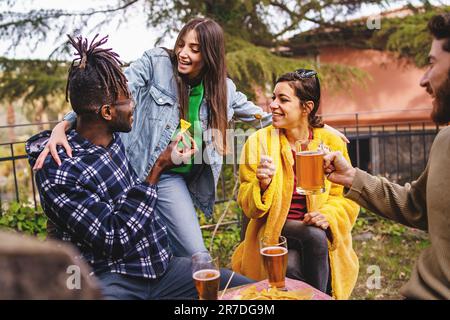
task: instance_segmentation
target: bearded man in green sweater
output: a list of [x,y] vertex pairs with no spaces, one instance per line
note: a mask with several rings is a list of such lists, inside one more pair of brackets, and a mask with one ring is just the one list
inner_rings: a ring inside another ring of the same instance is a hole
[[[357,168],[353,168],[340,153],[331,153],[325,156],[324,167],[330,181],[345,186],[346,196],[366,208],[377,214],[396,221],[405,225],[428,231],[431,245],[420,253],[410,280],[399,292],[408,299],[450,299],[450,145],[450,128],[446,127],[439,132],[435,139],[431,148],[427,167],[418,179],[410,184],[403,186],[390,182],[386,179],[373,176]],[[450,13],[435,16],[429,21],[428,28],[433,37],[432,45],[429,56],[429,66],[420,82],[433,99],[433,108],[431,116],[436,124],[447,124],[450,120]]]

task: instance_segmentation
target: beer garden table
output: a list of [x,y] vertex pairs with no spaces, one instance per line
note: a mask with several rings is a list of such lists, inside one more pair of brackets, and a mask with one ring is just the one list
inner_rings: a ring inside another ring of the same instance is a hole
[[[285,284],[287,290],[290,291],[302,289],[308,289],[312,290],[313,294],[311,300],[332,300],[332,297],[320,291],[306,283],[298,280],[291,279],[286,277]],[[260,291],[269,287],[267,279],[254,283],[250,284],[229,289],[227,289],[221,300],[231,300],[243,290],[252,286],[256,286],[256,290]],[[223,292],[219,292],[219,296],[220,298]]]

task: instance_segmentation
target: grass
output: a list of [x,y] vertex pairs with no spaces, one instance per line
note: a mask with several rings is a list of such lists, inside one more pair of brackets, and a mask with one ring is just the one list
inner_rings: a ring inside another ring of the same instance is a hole
[[[399,292],[399,290],[407,281],[410,277],[413,267],[420,253],[425,247],[429,246],[429,241],[426,233],[415,229],[409,228],[376,216],[374,214],[363,211],[353,231],[353,246],[359,258],[360,266],[360,270],[356,286],[351,296],[351,299],[365,300],[377,299],[394,300],[403,298]],[[370,278],[374,273],[374,267],[379,268],[380,274],[380,287],[373,286],[374,282]]]

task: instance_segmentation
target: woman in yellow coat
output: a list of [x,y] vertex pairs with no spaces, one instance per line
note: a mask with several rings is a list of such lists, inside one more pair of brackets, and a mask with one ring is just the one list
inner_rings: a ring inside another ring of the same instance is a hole
[[274,91],[273,101],[270,106],[273,114],[273,125],[255,132],[245,143],[240,164],[240,187],[238,197],[238,202],[246,216],[250,218],[244,240],[237,248],[232,257],[232,266],[233,270],[253,279],[260,280],[267,278],[260,255],[259,239],[264,236],[276,239],[283,234],[287,239],[289,251],[287,276],[305,281],[332,295],[335,299],[348,299],[355,285],[359,268],[358,259],[352,247],[351,231],[359,211],[359,206],[343,197],[343,188],[326,180],[324,194],[301,196],[295,193],[295,144],[297,140],[313,139],[316,143],[321,142],[332,151],[340,151],[349,160],[345,143],[337,136],[324,128],[321,119],[316,115],[320,102],[320,83],[315,71],[300,69],[295,72],[285,74],[278,79]]

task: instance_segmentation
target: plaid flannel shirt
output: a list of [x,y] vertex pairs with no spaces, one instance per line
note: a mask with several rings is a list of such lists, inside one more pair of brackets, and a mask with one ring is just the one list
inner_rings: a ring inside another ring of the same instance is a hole
[[[55,237],[72,243],[77,246],[85,260],[89,262],[95,273],[112,272],[147,278],[156,278],[164,273],[171,257],[166,228],[155,213],[154,209],[157,199],[157,187],[138,180],[125,155],[124,147],[118,134],[114,134],[113,140],[107,148],[94,145],[72,130],[67,136],[73,151],[73,157],[69,159],[62,148],[57,149],[62,161],[60,168],[49,154],[43,168],[36,173],[36,180],[43,209],[49,219],[55,226]],[[50,136],[47,130],[27,140],[26,149],[32,166],[36,159]]]

